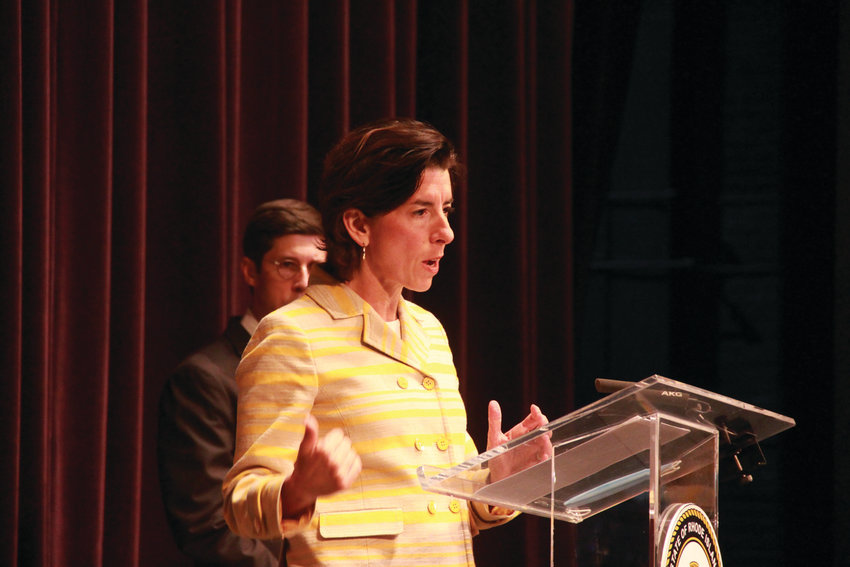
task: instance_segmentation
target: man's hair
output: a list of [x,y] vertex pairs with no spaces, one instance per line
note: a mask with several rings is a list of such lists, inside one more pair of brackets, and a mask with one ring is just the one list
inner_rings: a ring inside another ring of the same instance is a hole
[[446,137],[429,124],[408,118],[378,120],[356,128],[341,139],[326,156],[320,187],[320,207],[325,228],[328,257],[327,271],[341,280],[349,280],[359,265],[361,256],[359,245],[350,236],[344,225],[343,216],[346,210],[357,209],[368,217],[385,214],[405,203],[418,189],[423,171],[431,166],[449,171],[453,191],[456,187],[460,167],[454,147]]
[[307,203],[296,199],[281,199],[264,203],[255,210],[250,218],[246,227],[243,239],[243,255],[252,260],[259,271],[264,255],[272,248],[275,239],[291,234],[313,235],[322,238],[324,235],[321,222],[321,216],[315,208]]

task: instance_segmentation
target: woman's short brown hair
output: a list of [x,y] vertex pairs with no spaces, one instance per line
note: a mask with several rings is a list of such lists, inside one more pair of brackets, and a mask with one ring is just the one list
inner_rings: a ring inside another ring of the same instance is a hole
[[432,166],[449,171],[453,191],[456,187],[459,168],[456,152],[450,141],[431,125],[410,118],[380,119],[356,128],[343,137],[326,156],[320,187],[320,207],[326,234],[329,271],[339,279],[349,280],[360,263],[360,247],[350,236],[343,222],[343,214],[350,209],[358,209],[368,217],[385,214],[403,204],[418,188],[423,170]]

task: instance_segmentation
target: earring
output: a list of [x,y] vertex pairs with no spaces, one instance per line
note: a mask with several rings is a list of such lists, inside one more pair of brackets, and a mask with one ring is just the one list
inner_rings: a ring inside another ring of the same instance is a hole
[[366,256],[366,246],[361,246],[362,253],[361,254],[361,262],[365,262]]

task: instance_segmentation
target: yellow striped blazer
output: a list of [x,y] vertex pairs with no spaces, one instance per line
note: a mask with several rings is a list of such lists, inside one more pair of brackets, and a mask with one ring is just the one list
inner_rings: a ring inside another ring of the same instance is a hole
[[[474,566],[471,537],[479,530],[507,521],[511,516],[490,513],[487,506],[422,491],[415,472],[419,465],[453,466],[476,454],[476,449],[466,430],[466,413],[458,388],[458,381],[444,329],[431,313],[403,299],[399,306],[400,336],[346,284],[311,286],[303,297],[264,317],[245,351],[236,375],[239,391],[235,463],[224,481],[225,517],[233,532],[253,538],[287,538],[287,552],[280,564],[292,567],[312,565],[355,566]],[[360,475],[351,488],[319,499],[313,513],[299,520],[281,521],[278,508],[283,481],[291,474],[309,411],[318,419],[320,437],[337,426],[346,432],[364,464]]]

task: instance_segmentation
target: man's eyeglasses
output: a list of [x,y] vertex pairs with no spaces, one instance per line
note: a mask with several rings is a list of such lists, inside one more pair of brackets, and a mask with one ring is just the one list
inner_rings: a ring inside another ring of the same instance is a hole
[[285,260],[274,260],[272,262],[275,266],[280,277],[285,280],[290,280],[296,277],[299,277],[302,272],[302,267],[298,262],[291,260],[283,259]]

